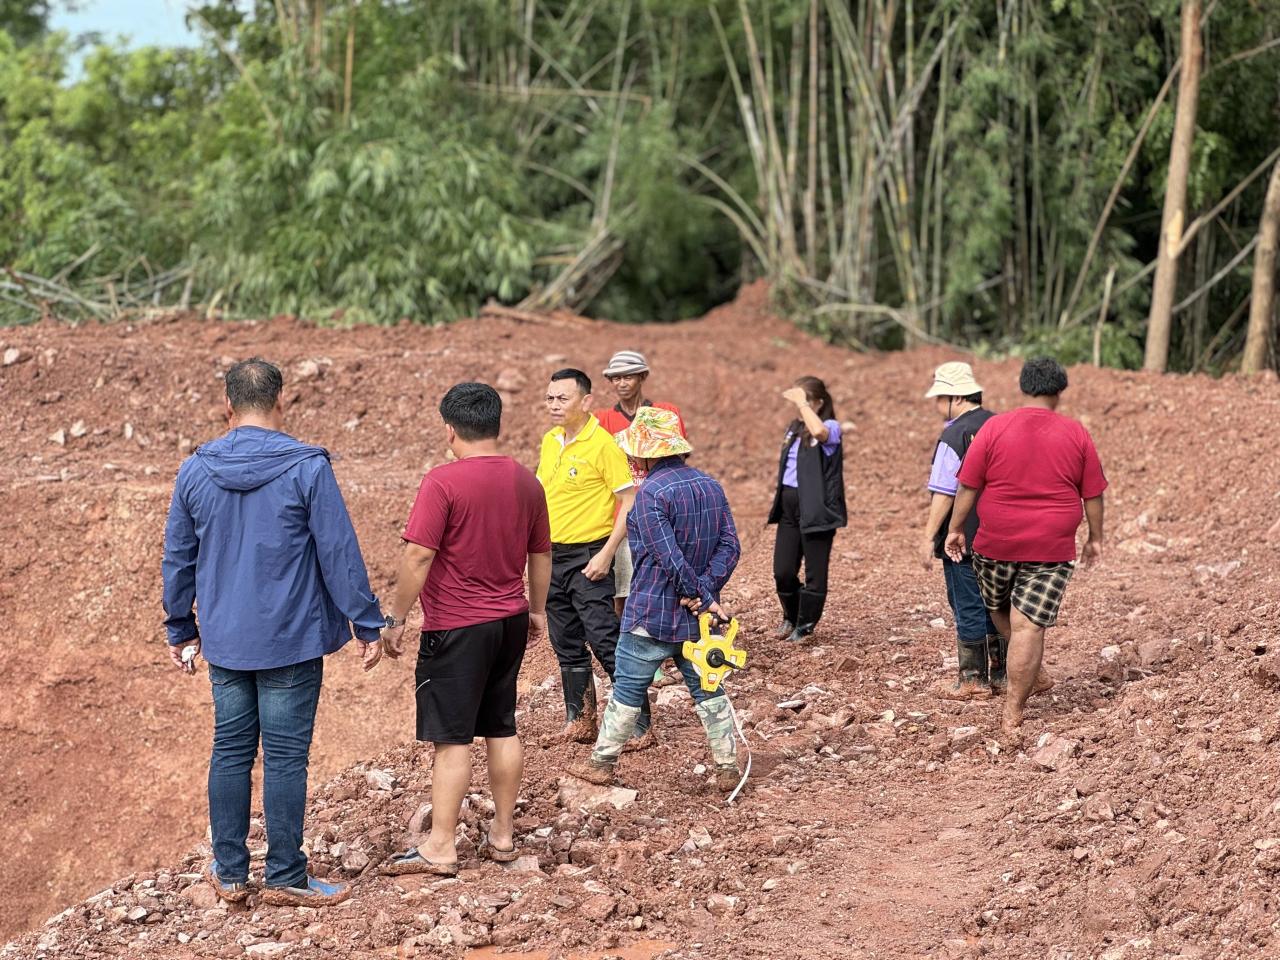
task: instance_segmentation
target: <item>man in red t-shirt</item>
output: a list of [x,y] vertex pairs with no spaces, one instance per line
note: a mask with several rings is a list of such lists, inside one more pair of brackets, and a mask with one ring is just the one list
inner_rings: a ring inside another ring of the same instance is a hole
[[1041,668],[1045,630],[1053,625],[1076,559],[1076,532],[1083,512],[1088,521],[1088,538],[1083,551],[1084,564],[1101,560],[1103,531],[1103,494],[1107,485],[1093,440],[1082,424],[1055,412],[1068,381],[1065,369],[1050,357],[1026,361],[1019,379],[1026,406],[988,419],[969,447],[956,480],[960,484],[944,550],[955,563],[962,560],[966,544],[964,524],[980,493],[982,500],[982,523],[974,541],[972,563],[983,598],[999,631],[1010,638],[1007,666],[1009,688],[1002,725],[1008,734],[1020,728],[1027,699],[1053,685]]
[[[440,405],[448,445],[456,459],[429,471],[424,477],[403,534],[405,549],[382,638],[387,656],[399,657],[405,620],[416,599],[421,601],[424,618],[416,669],[417,739],[435,744],[430,835],[423,847],[395,855],[384,868],[387,873],[457,874],[456,824],[471,777],[470,745],[475,737],[485,737],[495,814],[481,851],[495,861],[514,861],[513,813],[524,762],[515,724],[516,682],[527,644],[546,632],[545,604],[551,572],[551,546],[547,506],[543,488],[531,471],[497,451],[502,401],[492,386],[463,382],[448,390]],[[529,584],[527,599],[523,581],[527,567]]]

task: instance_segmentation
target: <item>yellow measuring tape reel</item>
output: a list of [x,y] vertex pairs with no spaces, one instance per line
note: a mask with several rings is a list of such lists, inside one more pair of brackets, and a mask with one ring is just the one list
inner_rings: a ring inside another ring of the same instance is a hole
[[716,692],[722,682],[731,670],[745,667],[747,658],[746,651],[733,646],[739,627],[737,618],[730,619],[722,633],[712,633],[713,616],[710,612],[699,616],[700,641],[684,641],[682,649],[683,656],[691,662],[700,678],[702,689],[708,692]]

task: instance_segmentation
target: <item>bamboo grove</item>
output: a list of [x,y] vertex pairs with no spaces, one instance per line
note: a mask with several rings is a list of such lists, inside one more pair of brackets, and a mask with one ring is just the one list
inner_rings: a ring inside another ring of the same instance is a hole
[[810,329],[847,344],[880,349],[933,341],[980,351],[1050,351],[1067,361],[1210,371],[1271,366],[1280,172],[1280,0],[461,0],[220,2],[187,8],[201,44],[189,49],[93,45],[46,29],[46,4],[0,2],[0,322],[103,320],[137,310],[185,308],[231,317],[295,312],[325,323],[447,322],[492,300],[530,310],[562,307],[625,320],[674,320],[699,314],[757,276],[768,279],[777,303]]

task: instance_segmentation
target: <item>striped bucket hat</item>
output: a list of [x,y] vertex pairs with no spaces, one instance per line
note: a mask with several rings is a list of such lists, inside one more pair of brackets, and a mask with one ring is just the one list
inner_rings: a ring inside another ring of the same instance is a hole
[[605,377],[620,376],[649,372],[649,367],[645,358],[639,351],[622,350],[613,355],[603,373]]

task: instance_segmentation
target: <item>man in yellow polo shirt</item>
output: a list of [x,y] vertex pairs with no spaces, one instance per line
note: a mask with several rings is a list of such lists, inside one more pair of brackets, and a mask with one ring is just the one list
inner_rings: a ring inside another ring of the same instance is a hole
[[620,622],[614,608],[613,556],[626,536],[626,517],[636,495],[627,457],[592,414],[591,378],[578,369],[565,369],[553,373],[546,394],[547,409],[554,426],[542,439],[537,476],[546,493],[552,544],[552,573],[546,608],[551,644],[560,664],[566,712],[565,739],[593,743],[597,734],[596,698],[591,663],[592,652],[612,680]]

